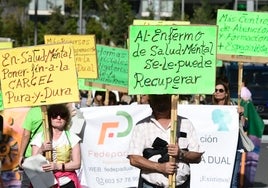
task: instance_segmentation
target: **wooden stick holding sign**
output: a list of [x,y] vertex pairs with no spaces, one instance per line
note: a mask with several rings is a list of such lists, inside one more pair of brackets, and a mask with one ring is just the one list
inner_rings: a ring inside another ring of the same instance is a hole
[[[49,127],[48,120],[47,111],[47,107],[46,105],[42,105],[41,107],[42,113],[43,126],[44,138],[45,141],[49,141],[51,140],[50,136]],[[52,151],[47,151],[46,153],[45,151],[45,156],[48,161],[52,161]]]
[[109,91],[110,90],[106,89],[105,96],[104,105],[107,106],[109,105]]
[[[238,62],[238,107],[240,107],[241,97],[242,80],[243,78],[243,64],[242,62]],[[241,158],[240,176],[240,187],[243,187],[244,185],[245,168],[246,158],[246,154],[247,153],[243,152]]]
[[242,85],[243,71],[243,63],[242,62],[238,62],[238,106],[240,106],[241,96],[241,89]]
[[[178,96],[176,95],[172,95],[171,100],[171,120],[170,137],[170,144],[175,144],[177,141],[177,112]],[[172,174],[174,175],[169,175],[169,188],[175,188],[176,186],[176,173]],[[170,156],[169,161],[174,162],[177,160],[174,157]]]

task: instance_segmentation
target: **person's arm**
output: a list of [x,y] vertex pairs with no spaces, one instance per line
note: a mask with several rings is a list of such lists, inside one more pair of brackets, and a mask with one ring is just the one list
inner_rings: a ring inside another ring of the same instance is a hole
[[147,159],[142,156],[136,155],[130,155],[128,156],[131,165],[136,167],[142,170],[153,172],[156,172],[166,174],[166,175],[173,174],[176,170],[177,169],[176,164],[175,162],[170,162],[160,163],[152,161],[151,161]]
[[[187,129],[184,130],[187,131],[187,135],[186,139],[189,140],[185,143],[187,143],[187,146],[185,145],[182,146],[183,148],[179,150],[177,159],[180,161],[188,163],[200,163],[202,159],[202,156],[204,152],[203,148],[200,145],[199,140],[197,136],[196,131],[192,123],[189,119],[183,121],[188,124],[184,124],[186,125]],[[183,140],[182,140],[181,141],[179,137],[178,142],[182,141],[181,142],[183,143]]]
[[[65,163],[61,163],[51,162],[47,164],[42,165],[43,170],[46,171],[52,171],[56,170],[63,171],[71,171],[79,169],[81,165],[81,156],[80,143],[77,143],[72,149],[72,160],[69,162]],[[32,151],[38,152],[40,148],[34,145],[33,145],[32,149],[34,150]]]
[[35,144],[32,144],[32,155],[42,154],[42,156],[45,152],[53,150],[52,149],[52,143],[49,141],[45,141],[45,143],[44,141],[40,147]]
[[72,159],[71,161],[64,164],[65,166],[65,171],[70,171],[79,169],[81,166],[81,152],[80,143],[77,143],[72,149]]
[[20,150],[19,164],[20,168],[23,162],[24,156],[24,152],[25,154],[30,138],[31,132],[28,130],[24,129],[23,132],[21,141]]
[[169,144],[168,147],[168,152],[169,156],[173,156],[175,158],[179,161],[182,161],[188,163],[198,163],[202,160],[201,159],[203,153],[195,152],[193,151],[189,151],[183,150],[179,148],[178,144]]
[[181,150],[179,156],[179,160],[180,160],[187,163],[199,163],[201,160],[201,156],[202,158],[203,153],[201,153],[190,151],[185,151]]

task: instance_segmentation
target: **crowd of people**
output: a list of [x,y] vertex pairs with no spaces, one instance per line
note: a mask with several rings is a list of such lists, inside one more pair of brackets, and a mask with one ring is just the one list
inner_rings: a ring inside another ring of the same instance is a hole
[[[93,91],[95,92],[80,90],[80,103],[76,105],[78,106],[76,107],[90,107],[94,106],[115,105],[120,105],[141,104],[149,104],[149,95],[144,94],[140,95],[129,95],[126,93],[114,91],[107,91],[109,92],[101,91]],[[180,95],[179,102],[179,103],[184,104],[210,104],[211,102],[211,95]],[[106,97],[107,95],[108,93],[108,98]]]
[[[167,187],[169,183],[169,176],[175,175],[176,183],[176,187],[186,188],[190,187],[190,163],[200,163],[202,155],[205,151],[201,147],[195,132],[195,129],[190,120],[178,116],[178,130],[175,143],[170,143],[171,113],[171,95],[167,94],[163,95],[142,95],[132,96],[125,93],[119,93],[118,98],[114,92],[96,91],[93,97],[88,91],[80,91],[81,103],[74,105],[69,103],[48,105],[47,112],[49,140],[44,139],[44,132],[43,128],[44,118],[42,114],[41,107],[32,107],[28,112],[23,125],[23,134],[21,144],[19,165],[23,169],[23,163],[25,159],[38,154],[44,155],[51,152],[51,157],[50,162],[41,166],[44,171],[52,171],[57,180],[55,187],[66,188],[77,188],[81,187],[77,176],[77,172],[81,166],[81,155],[80,148],[81,136],[69,131],[70,125],[73,125],[72,119],[79,111],[79,107],[84,107],[112,105],[149,104],[152,110],[152,115],[142,120],[134,127],[128,153],[128,157],[130,164],[140,169],[140,173],[139,188]],[[237,105],[230,98],[228,83],[227,80],[217,79],[214,92],[211,96],[197,95],[179,95],[179,104],[199,104],[222,105]],[[239,135],[238,136],[237,152],[235,157],[234,168],[231,183],[231,188],[238,188],[241,184],[240,179],[241,152],[244,148]],[[243,84],[242,94],[244,102],[243,106],[238,105],[237,112],[246,129],[250,127],[246,104],[251,101],[251,93]],[[32,184],[25,170],[23,170],[21,185],[22,188],[30,188]],[[254,182],[254,175],[251,174],[251,179],[246,181],[250,187]],[[258,138],[262,135],[261,129],[258,133]]]

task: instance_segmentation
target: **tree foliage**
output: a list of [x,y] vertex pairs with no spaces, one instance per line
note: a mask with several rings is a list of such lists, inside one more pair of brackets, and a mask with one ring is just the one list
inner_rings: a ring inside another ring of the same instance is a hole
[[22,36],[23,40],[22,45],[26,46],[30,46],[34,44],[34,22],[33,22],[29,20],[27,20],[23,26]]
[[31,1],[32,0],[4,0],[6,1],[1,1],[1,6],[8,7],[27,7]]
[[94,34],[96,39],[96,43],[101,44],[106,44],[107,42],[108,41],[104,41],[108,39],[107,35],[106,37],[106,32],[104,28],[103,27],[100,22],[99,22],[94,18],[90,18],[87,23],[86,28],[86,33],[90,34]]
[[[126,40],[128,36],[128,28],[132,23],[135,16],[132,8],[130,5],[129,0],[82,0],[82,11],[83,23],[85,23],[85,34],[94,34],[96,38],[97,43],[122,47],[126,47]],[[31,0],[6,0],[4,1],[0,1],[0,11],[1,15],[0,20],[0,36],[15,39],[15,46],[34,45],[34,35],[35,25],[33,21],[29,20],[30,17],[26,13],[27,8]],[[37,44],[44,44],[44,34],[77,34],[79,15],[80,0],[65,0],[65,14],[61,15],[61,7],[55,7],[51,4],[53,12],[43,20],[39,20],[37,27],[38,40]],[[218,6],[210,4],[208,0],[201,0],[201,4],[195,7],[194,5],[193,14],[188,14],[185,11],[185,20],[190,20],[192,24],[215,24],[216,20],[217,10],[220,8],[229,8],[224,5]],[[170,18],[161,18],[167,20],[181,20],[181,0],[174,0],[173,11],[173,16]],[[153,19],[153,12],[151,12],[150,17],[142,18],[140,19]],[[267,7],[264,6],[262,10],[267,10]]]
[[77,19],[73,17],[61,15],[61,7],[54,7],[52,13],[47,22],[43,23],[45,24],[39,23],[38,26],[38,32],[40,37],[38,39],[38,44],[43,44],[44,42],[44,35],[49,34],[73,34],[77,34]]
[[128,30],[128,26],[132,24],[134,17],[133,13],[130,6],[123,0],[116,0],[113,5],[110,9],[110,14],[105,18],[108,18],[106,22],[106,23],[108,26],[108,31],[109,31],[112,42],[117,46],[125,46],[126,38],[127,40]]
[[[87,13],[87,15],[91,15],[90,20],[87,24],[87,34],[93,34],[97,35],[97,40],[103,42],[106,44],[113,44],[117,46],[125,46],[125,42],[127,37],[128,30],[128,26],[132,23],[134,18],[134,14],[132,11],[128,1],[124,0],[96,0],[94,5],[98,13],[94,15],[94,10],[91,14]],[[94,26],[97,26],[97,28],[93,29]],[[100,37],[105,37],[101,39]]]
[[215,18],[213,21],[212,12],[212,8],[210,2],[209,4],[209,0],[201,0],[201,6],[197,6],[194,8],[194,12],[193,17],[191,20],[191,23],[194,24],[211,24],[211,22],[215,22]]
[[181,20],[181,0],[174,0],[173,9],[172,21],[173,20]]

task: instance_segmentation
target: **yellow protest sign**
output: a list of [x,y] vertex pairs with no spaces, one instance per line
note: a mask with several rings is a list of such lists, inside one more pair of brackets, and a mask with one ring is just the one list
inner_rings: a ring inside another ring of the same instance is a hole
[[[11,42],[0,42],[0,49],[5,49],[12,48],[13,47],[13,43]],[[0,110],[3,110],[4,109],[3,104],[2,95],[2,91],[0,91]]]
[[11,48],[13,47],[13,43],[11,42],[0,42],[0,49],[4,49]]
[[134,20],[133,23],[133,25],[188,25],[191,23],[188,21],[172,21],[156,20]]
[[74,48],[76,67],[78,74],[78,78],[98,78],[97,61],[96,48],[95,39],[95,35],[46,35],[44,36],[45,42],[46,44],[67,43],[72,43]]
[[16,48],[1,50],[0,62],[0,67],[1,71],[0,75],[1,79],[1,86],[3,98],[4,108],[45,105],[49,104],[70,102],[79,101],[79,95],[75,65],[73,45],[70,43],[68,44],[46,45],[41,45],[37,46]]

